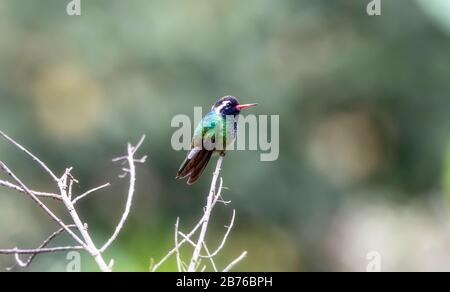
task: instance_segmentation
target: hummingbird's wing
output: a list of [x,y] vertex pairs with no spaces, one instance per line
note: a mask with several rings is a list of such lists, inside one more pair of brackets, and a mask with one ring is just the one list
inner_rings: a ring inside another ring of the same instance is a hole
[[209,151],[205,149],[195,148],[190,151],[188,155],[182,164],[177,174],[177,178],[181,179],[186,177],[190,177],[189,178],[187,183],[190,185],[196,182],[203,172],[207,165],[212,155],[213,151]]
[[190,151],[178,170],[176,178],[182,179],[189,175],[194,167],[195,166],[194,161],[197,156],[201,150],[201,148],[195,148]]
[[209,112],[202,120],[195,130],[192,145],[192,149],[188,154],[181,166],[177,174],[177,178],[182,178],[189,177],[188,182],[189,185],[195,183],[202,174],[208,163],[213,153],[214,148],[216,128],[218,124],[218,116],[213,112]]

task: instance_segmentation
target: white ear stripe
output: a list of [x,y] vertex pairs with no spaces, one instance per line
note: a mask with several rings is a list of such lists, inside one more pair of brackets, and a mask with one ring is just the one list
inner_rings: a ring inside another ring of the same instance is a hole
[[219,114],[223,108],[230,104],[230,101],[226,101],[224,102],[219,106],[215,108],[215,112]]

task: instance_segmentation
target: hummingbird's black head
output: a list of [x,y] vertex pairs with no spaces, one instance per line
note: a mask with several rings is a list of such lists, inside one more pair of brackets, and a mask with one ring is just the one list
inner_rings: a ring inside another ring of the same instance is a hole
[[216,112],[226,116],[229,115],[235,115],[239,114],[240,110],[235,107],[240,104],[239,103],[236,97],[232,96],[226,96],[222,97],[213,105],[212,110],[216,111]]
[[241,109],[257,105],[258,104],[247,104],[243,105],[239,104],[239,103],[236,97],[232,96],[225,96],[223,97],[222,97],[213,105],[212,110],[216,112],[225,116],[231,115],[235,116],[239,114],[241,110]]

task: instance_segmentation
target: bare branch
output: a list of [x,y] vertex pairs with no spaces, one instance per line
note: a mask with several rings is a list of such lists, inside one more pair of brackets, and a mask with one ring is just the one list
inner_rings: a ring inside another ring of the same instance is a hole
[[[201,258],[208,258],[210,261],[212,267],[215,272],[218,272],[217,267],[213,258],[210,253],[208,248],[205,242],[203,242],[203,249],[204,247],[205,251],[207,254],[206,256],[200,255]],[[189,243],[194,247],[196,247],[196,244],[189,238],[186,235],[181,232],[179,232],[180,235],[186,239],[188,243]],[[206,267],[205,268],[206,270]]]
[[228,272],[241,261],[247,256],[247,251],[244,251],[241,255],[229,264],[223,271],[224,272]]
[[213,268],[214,272],[218,272],[217,267],[215,263],[214,258],[211,254],[208,247],[207,248],[206,242],[203,242],[203,247],[205,250],[207,254],[207,256],[204,256],[200,255],[201,258],[206,258],[210,260],[212,268]]
[[74,205],[79,201],[87,196],[104,188],[106,188],[110,186],[111,185],[110,183],[106,183],[106,184],[100,186],[87,191],[84,193],[76,197],[72,202],[73,206]]
[[[0,160],[0,170],[10,176],[15,183],[7,181],[0,180],[0,185],[28,195],[50,218],[62,227],[43,242],[39,248],[35,249],[4,249],[0,250],[0,254],[13,254],[18,265],[22,267],[28,267],[36,255],[43,253],[49,253],[61,251],[76,250],[85,250],[93,257],[101,271],[111,271],[114,262],[112,259],[107,265],[102,254],[117,237],[123,226],[129,214],[134,193],[136,176],[135,163],[145,162],[146,156],[135,160],[134,155],[145,140],[145,136],[143,136],[135,147],[128,143],[128,154],[125,158],[129,165],[127,172],[130,176],[130,184],[125,211],[114,233],[101,250],[96,247],[87,229],[87,224],[82,221],[74,206],[75,203],[96,191],[109,186],[109,183],[90,190],[72,200],[72,192],[73,184],[78,182],[71,173],[72,168],[67,168],[60,179],[42,161],[21,145],[0,131],[0,135],[29,156],[41,166],[53,179],[56,183],[59,190],[59,194],[44,193],[31,190]],[[45,197],[61,200],[66,208],[75,225],[67,225],[58,217],[38,198]],[[80,245],[74,246],[56,247],[48,248],[47,245],[57,236],[65,231]],[[22,261],[19,256],[24,254],[29,254],[31,255],[26,262]],[[81,238],[70,229],[75,227],[81,235]]]
[[[136,168],[135,164],[136,162],[134,156],[136,152],[143,143],[145,139],[145,135],[143,135],[135,147],[128,143],[128,155],[125,157],[128,162],[130,182],[129,183],[129,187],[127,199],[125,210],[113,234],[100,250],[103,253],[113,242],[115,240],[122,229],[127,219],[130,212],[134,194],[135,192],[136,172]],[[145,158],[143,158],[139,161],[145,162]]]
[[[235,216],[235,210],[233,210],[233,213],[231,221],[229,225],[230,226],[226,226],[227,230],[220,245],[212,254],[208,255],[208,257],[213,257],[217,256],[219,252],[223,249],[234,224]],[[205,256],[201,256],[205,258],[207,257]]]
[[58,182],[58,177],[52,172],[48,166],[33,154],[24,147],[14,140],[8,136],[0,130],[0,135],[22,151],[26,153],[29,156],[43,168],[45,172],[47,172],[52,178],[55,182]]
[[[14,256],[15,260],[17,264],[18,265],[23,268],[27,267],[27,263],[23,262],[20,257],[20,254],[16,253]],[[11,269],[15,266],[5,269],[8,271],[13,270]]]
[[[223,157],[221,156],[218,161],[214,173],[203,216],[197,224],[187,235],[180,231],[177,232],[179,225],[179,217],[177,220],[175,231],[175,247],[156,264],[151,266],[151,271],[155,271],[172,255],[176,252],[177,258],[177,263],[181,263],[181,270],[184,271],[184,264],[179,257],[179,248],[186,242],[190,244],[195,248],[187,270],[191,272],[197,270],[200,266],[201,258],[209,259],[211,266],[214,271],[218,271],[218,269],[214,259],[224,247],[233,227],[236,213],[233,209],[233,214],[229,225],[225,226],[227,230],[221,242],[216,250],[212,254],[208,248],[205,240],[206,238],[207,226],[209,222],[213,208],[218,202],[226,205],[231,202],[224,201],[220,193],[224,190],[222,177],[220,180],[219,187],[216,189],[217,181],[219,178]],[[246,253],[231,264],[226,269],[230,269],[245,257]],[[199,238],[195,242],[190,238],[200,230]],[[176,236],[180,235],[184,238],[179,242]],[[200,271],[205,271],[208,266],[203,266]],[[206,255],[201,254],[201,249],[205,249]]]
[[61,178],[58,183],[58,185],[63,202],[72,219],[77,227],[82,236],[85,241],[85,249],[94,259],[102,272],[110,272],[111,270],[103,258],[100,251],[98,250],[91,237],[87,230],[87,225],[83,223],[78,214],[67,192],[67,188],[70,183],[68,180],[72,180],[72,176],[70,174],[71,168],[67,168],[64,174]]
[[206,236],[207,231],[210,217],[214,201],[217,196],[218,199],[219,195],[215,196],[216,194],[216,186],[217,180],[220,174],[221,167],[223,160],[224,156],[220,156],[217,162],[210,189],[209,194],[207,199],[207,203],[205,211],[205,215],[203,221],[202,227],[200,233],[192,258],[189,265],[188,271],[191,272],[195,272],[195,271],[200,254],[201,249]]
[[69,199],[72,199],[72,195],[73,185],[75,181],[76,180],[72,177],[69,181],[68,191],[68,195]]
[[0,169],[1,169],[7,174],[24,190],[26,194],[30,196],[33,201],[46,213],[48,214],[50,218],[58,224],[73,237],[75,241],[76,241],[84,247],[87,248],[87,245],[74,233],[67,226],[63,221],[59,218],[35,195],[30,191],[30,189],[25,186],[25,185],[1,160],[0,162]]
[[[24,250],[19,250],[18,252],[17,248],[13,249],[15,252],[15,256],[16,264],[21,267],[23,268],[27,268],[38,254],[46,252],[53,252],[62,251],[61,248],[56,248],[45,250],[44,250],[51,241],[59,235],[66,231],[62,228],[61,228],[48,237],[37,249],[33,249],[40,252],[36,253],[32,253],[30,257],[28,258],[26,262],[23,262],[20,258],[20,254],[24,254]],[[81,247],[73,247],[73,250],[80,250],[85,248]],[[10,267],[6,269],[9,271],[12,270],[15,266]],[[68,227],[70,228],[74,228],[77,226],[73,225],[69,225]],[[27,254],[32,250],[27,250]]]
[[191,231],[190,233],[184,236],[185,238],[179,242],[180,243],[171,250],[157,263],[152,265],[152,267],[151,271],[153,272],[157,271],[160,266],[170,258],[177,250],[179,248],[191,238],[197,231],[202,225],[204,216],[197,224]]
[[177,265],[179,273],[184,271],[182,268],[182,262],[180,256],[178,245],[178,238],[179,222],[179,218],[178,216],[175,226],[175,237],[174,235],[175,241],[176,255],[177,261]]
[[[143,137],[142,135],[139,141],[136,145],[137,146],[132,147],[132,148],[133,154],[132,152],[133,156],[142,145],[145,140],[146,136],[147,135],[143,135]],[[148,156],[144,156],[145,159]],[[145,160],[142,161],[145,162]]]
[[[32,190],[30,190],[35,196],[43,198],[49,198],[57,200],[61,200],[61,198],[59,195],[51,193],[40,192]],[[21,193],[27,194],[26,193],[21,187],[7,181],[0,180],[0,186],[3,186],[12,189]]]
[[183,262],[181,263],[182,265],[182,267],[185,272],[188,268],[187,264]]
[[[55,232],[51,235],[45,240],[43,242],[37,249],[40,250],[47,247],[50,242],[65,231],[63,228],[61,228]],[[26,262],[22,262],[19,257],[20,256],[17,252],[15,257],[17,263],[20,267],[25,268],[29,266],[37,255],[37,253],[30,256]],[[69,228],[74,228],[77,226],[73,225],[68,225]],[[11,270],[15,266],[8,268],[8,270]]]
[[0,249],[0,254],[33,254],[50,253],[66,251],[78,250],[82,250],[85,248],[82,246],[65,246],[63,247],[42,248],[34,249],[20,249],[16,248],[10,249]]

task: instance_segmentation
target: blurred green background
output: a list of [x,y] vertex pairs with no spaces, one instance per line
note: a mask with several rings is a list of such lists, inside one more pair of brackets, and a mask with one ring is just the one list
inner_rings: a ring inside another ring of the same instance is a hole
[[[248,250],[250,256],[235,269],[241,271],[366,271],[368,252],[379,251],[383,270],[450,270],[450,42],[450,0],[382,1],[382,17],[369,17],[366,13],[367,0],[340,0],[156,1],[82,0],[82,17],[66,16],[67,1],[55,0],[27,1],[3,0],[0,4],[0,128],[36,153],[61,175],[66,166],[73,166],[80,183],[74,190],[79,193],[110,180],[113,186],[80,204],[82,218],[89,223],[96,242],[102,242],[111,234],[124,206],[127,181],[117,179],[121,167],[112,163],[110,159],[124,153],[127,141],[136,141],[144,132],[148,138],[141,152],[149,154],[148,162],[139,168],[137,192],[131,215],[123,232],[106,255],[115,259],[115,269],[121,271],[148,271],[151,257],[158,261],[173,245],[173,230],[176,217],[181,216],[181,229],[188,230],[201,215],[212,172],[211,165],[202,179],[192,188],[173,178],[186,152],[172,150],[170,121],[175,114],[193,115],[193,106],[202,106],[206,111],[219,96],[233,94],[242,101],[260,103],[251,113],[280,115],[280,158],[274,162],[260,162],[258,151],[235,151],[226,157],[222,174],[227,188],[224,195],[237,210],[236,226],[218,263],[222,268],[243,250]],[[0,248],[34,248],[56,228],[30,200],[7,189],[0,189]],[[4,141],[0,141],[0,157],[34,189],[54,191],[51,181],[21,153]],[[219,207],[215,212],[208,239],[212,249],[218,243],[231,214],[231,208]],[[67,262],[65,254],[39,256],[29,271],[65,271]],[[83,257],[82,271],[97,270],[90,257]],[[12,257],[0,256],[0,270],[12,264]],[[171,260],[162,270],[173,271],[176,267]],[[66,237],[56,243],[70,243]]]

